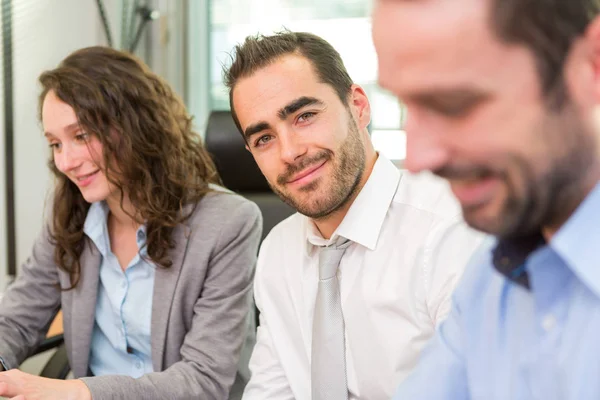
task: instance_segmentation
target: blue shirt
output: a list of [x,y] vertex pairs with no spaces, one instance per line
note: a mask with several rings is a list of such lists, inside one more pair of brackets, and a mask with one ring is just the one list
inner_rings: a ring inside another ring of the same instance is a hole
[[400,387],[394,399],[448,399],[523,400],[527,399],[552,400],[575,400],[600,399],[600,184],[598,184],[570,218],[547,244],[540,236],[517,241],[493,244],[495,251],[483,251],[473,260],[454,295],[453,310],[423,353],[420,364]]
[[[151,323],[152,297],[154,283],[155,269],[154,265],[144,260],[138,253],[130,263],[125,271],[122,270],[118,260],[111,250],[107,224],[109,209],[104,201],[91,204],[84,226],[84,232],[94,242],[102,257],[95,314],[95,322],[92,335],[90,355],[90,370],[96,376],[113,374],[126,375],[136,378],[153,371],[151,355],[150,329]],[[138,249],[143,247],[142,254],[146,255],[145,247],[146,235],[145,226],[141,226],[137,232]]]

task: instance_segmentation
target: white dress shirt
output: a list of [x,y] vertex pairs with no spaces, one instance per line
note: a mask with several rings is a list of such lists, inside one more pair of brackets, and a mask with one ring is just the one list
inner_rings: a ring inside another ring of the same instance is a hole
[[244,394],[244,400],[285,399],[309,400],[311,391],[310,369],[312,322],[318,283],[318,246],[327,245],[341,236],[353,242],[342,257],[338,273],[345,326],[347,379],[350,399],[389,399],[397,386],[415,365],[422,347],[434,333],[437,325],[449,312],[451,294],[470,256],[484,236],[468,228],[462,220],[459,207],[445,182],[430,175],[415,176],[400,171],[380,154],[369,178],[330,240],[324,239],[309,218],[297,213],[277,225],[264,240],[260,250],[255,279],[255,299],[260,312],[260,325],[257,332],[257,342],[250,361],[251,377]]

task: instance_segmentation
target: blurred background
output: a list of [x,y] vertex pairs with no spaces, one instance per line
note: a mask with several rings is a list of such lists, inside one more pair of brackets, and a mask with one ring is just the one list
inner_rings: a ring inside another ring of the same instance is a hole
[[66,55],[78,48],[100,44],[134,52],[169,82],[184,99],[194,119],[197,131],[202,136],[208,116],[214,110],[225,110],[229,108],[227,93],[221,81],[223,65],[228,64],[232,47],[250,34],[270,33],[284,29],[313,32],[330,41],[340,52],[352,78],[366,90],[372,105],[371,133],[376,148],[387,157],[400,163],[405,154],[405,140],[402,128],[404,113],[396,99],[378,87],[376,56],[372,43],[370,18],[373,0],[46,0],[1,0],[2,42],[0,69],[0,226],[0,292],[9,284],[30,252],[33,241],[41,228],[44,204],[51,181],[47,165],[49,151],[37,118],[38,75],[43,71],[55,67]]

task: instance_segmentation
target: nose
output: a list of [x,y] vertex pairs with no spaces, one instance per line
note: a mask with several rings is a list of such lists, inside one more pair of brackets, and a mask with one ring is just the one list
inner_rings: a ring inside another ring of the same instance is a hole
[[287,130],[289,131],[279,132],[280,152],[280,156],[283,161],[288,164],[292,164],[296,162],[298,158],[306,154],[308,149],[306,144],[299,135],[292,130]]
[[449,150],[442,136],[444,134],[438,130],[441,128],[424,123],[416,118],[409,116],[406,121],[405,128],[407,141],[406,146],[406,158],[404,162],[404,167],[413,173],[425,171],[434,171],[444,166],[449,161]]
[[63,146],[60,151],[54,153],[54,160],[55,164],[59,171],[66,174],[74,170],[80,166],[82,162],[77,153],[77,149],[71,148],[68,146]]

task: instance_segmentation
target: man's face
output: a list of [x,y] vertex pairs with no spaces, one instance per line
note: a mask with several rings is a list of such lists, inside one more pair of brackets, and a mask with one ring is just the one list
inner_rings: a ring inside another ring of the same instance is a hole
[[381,85],[395,93],[407,107],[407,155],[405,166],[413,172],[430,170],[448,180],[454,193],[462,205],[465,220],[475,228],[501,236],[511,236],[529,234],[549,225],[562,223],[582,198],[588,169],[597,162],[597,143],[592,126],[592,110],[595,104],[594,94],[584,87],[589,77],[588,87],[592,87],[594,73],[578,53],[569,57],[565,71],[565,80],[570,96],[564,106],[556,110],[550,109],[542,91],[534,57],[530,50],[520,45],[508,45],[499,40],[491,29],[490,2],[478,0],[441,0],[421,1],[379,0],[374,13],[373,36],[379,59],[379,77]]
[[233,105],[247,142],[247,146],[273,190],[285,201],[301,213],[314,219],[323,218],[344,206],[356,191],[365,170],[365,136],[361,133],[368,123],[369,114],[368,103],[362,89],[353,86],[348,105],[344,104],[331,86],[320,82],[310,62],[303,57],[296,55],[286,55],[238,82],[233,90]]

